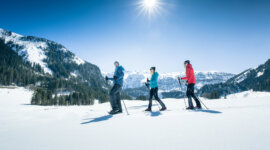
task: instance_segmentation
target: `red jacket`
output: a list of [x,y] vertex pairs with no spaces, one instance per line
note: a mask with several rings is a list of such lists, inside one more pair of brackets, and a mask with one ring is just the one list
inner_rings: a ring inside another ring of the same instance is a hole
[[187,80],[189,85],[190,84],[192,84],[190,83],[196,84],[196,81],[193,68],[191,64],[188,64],[186,68],[186,77],[180,78],[183,80]]

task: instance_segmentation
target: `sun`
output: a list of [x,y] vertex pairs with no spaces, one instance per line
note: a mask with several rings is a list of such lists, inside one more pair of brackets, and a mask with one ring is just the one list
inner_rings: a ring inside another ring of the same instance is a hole
[[155,14],[160,13],[161,7],[162,4],[160,0],[141,0],[138,2],[138,6],[140,9],[140,14],[146,15],[150,17]]
[[157,0],[143,0],[143,5],[148,9],[153,9],[157,4]]

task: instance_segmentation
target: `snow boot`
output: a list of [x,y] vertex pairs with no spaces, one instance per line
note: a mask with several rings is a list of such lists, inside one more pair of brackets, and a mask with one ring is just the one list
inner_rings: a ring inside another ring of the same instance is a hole
[[168,108],[164,107],[160,109],[160,111],[164,111]]
[[151,108],[148,108],[144,111],[152,111]]
[[194,109],[202,109],[202,107],[201,106],[198,106],[194,107]]
[[122,111],[117,110],[113,110],[109,112],[109,114],[114,115],[115,114],[122,113]]
[[187,110],[193,110],[195,108],[192,106],[190,106],[185,109]]

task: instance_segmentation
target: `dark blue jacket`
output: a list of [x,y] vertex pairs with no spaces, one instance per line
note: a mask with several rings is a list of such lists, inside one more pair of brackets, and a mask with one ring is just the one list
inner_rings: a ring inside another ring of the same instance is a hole
[[115,84],[123,86],[124,72],[124,68],[121,66],[119,66],[115,68],[114,77],[116,78],[110,78],[108,79],[113,80],[113,84],[115,85]]

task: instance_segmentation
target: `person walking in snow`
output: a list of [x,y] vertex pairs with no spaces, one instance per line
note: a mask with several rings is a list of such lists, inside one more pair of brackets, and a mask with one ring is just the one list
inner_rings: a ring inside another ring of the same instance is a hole
[[[186,94],[188,98],[188,101],[189,107],[185,108],[188,109],[201,109],[201,104],[197,97],[195,96],[194,91],[194,87],[196,83],[196,81],[193,68],[192,65],[191,65],[189,60],[186,60],[184,63],[184,64],[186,71],[186,77],[181,78],[181,80],[186,80],[187,82],[187,90]],[[192,98],[194,99],[196,103],[196,107],[194,107],[192,102]],[[178,77],[178,80],[180,80],[180,77]]]
[[147,83],[146,83],[149,88],[149,84],[150,86],[151,90],[150,88],[150,95],[148,108],[144,111],[152,111],[151,106],[152,108],[152,99],[153,97],[158,101],[162,108],[159,110],[162,111],[166,110],[166,106],[165,105],[160,99],[158,96],[158,78],[159,74],[155,71],[156,69],[155,67],[151,67],[150,70],[151,75],[151,79],[149,79],[151,80],[147,79]]
[[122,109],[121,102],[120,94],[122,90],[124,74],[124,68],[121,66],[120,65],[118,61],[116,61],[114,62],[115,70],[113,78],[110,78],[106,76],[105,79],[106,81],[111,80],[113,81],[113,86],[111,90],[110,91],[110,102],[112,109],[109,113],[109,114],[113,114],[122,113]]

